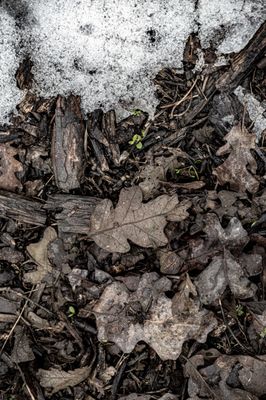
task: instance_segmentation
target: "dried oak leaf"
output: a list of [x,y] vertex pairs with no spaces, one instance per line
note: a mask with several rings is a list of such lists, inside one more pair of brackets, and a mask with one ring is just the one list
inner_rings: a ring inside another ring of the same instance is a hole
[[0,144],[0,188],[5,190],[14,191],[17,189],[22,189],[22,185],[16,176],[16,173],[22,172],[23,170],[22,164],[13,157],[17,155],[17,150],[8,144]]
[[82,368],[78,368],[74,370],[68,372],[54,368],[50,368],[49,370],[39,369],[37,375],[40,381],[41,386],[47,389],[52,389],[51,394],[57,393],[59,391],[67,388],[68,387],[73,387],[77,385],[87,379],[91,371],[89,367],[84,367]]
[[91,230],[89,235],[96,243],[100,247],[109,252],[127,253],[130,249],[129,240],[142,247],[152,247],[156,248],[168,244],[168,239],[164,233],[164,229],[168,221],[182,221],[188,217],[187,209],[192,205],[189,201],[179,203],[176,195],[171,196],[165,195],[160,196],[146,203],[142,203],[143,196],[141,190],[137,185],[128,189],[121,189],[118,204],[114,210],[111,200],[106,199],[101,201],[96,207],[91,217]]
[[48,245],[56,239],[57,239],[57,234],[54,228],[49,227],[44,230],[43,238],[39,242],[31,244],[27,246],[27,250],[29,254],[36,263],[37,265],[37,271],[29,272],[24,275],[24,279],[28,282],[35,284],[41,282],[44,277],[50,272],[52,271],[52,266],[48,258]]
[[247,277],[245,271],[237,260],[232,255],[229,251],[225,251],[223,256],[214,257],[212,261],[199,275],[194,282],[199,292],[201,303],[208,305],[214,303],[222,296],[227,286],[229,286],[231,291],[237,299],[238,298],[243,299],[252,297],[256,294],[257,286],[251,282]]
[[32,349],[32,343],[29,337],[25,328],[18,325],[15,329],[15,341],[11,356],[12,361],[16,363],[27,362],[31,361],[35,359],[35,357],[34,353]]
[[130,353],[139,341],[144,341],[154,349],[162,360],[176,360],[181,353],[183,344],[186,340],[194,339],[202,343],[206,341],[207,335],[215,327],[217,322],[210,311],[200,309],[200,304],[197,298],[191,298],[191,292],[193,296],[197,292],[188,277],[183,283],[183,288],[171,299],[166,296],[165,292],[171,289],[172,283],[167,277],[159,278],[156,272],[151,273],[144,273],[135,292],[130,292],[123,283],[115,282],[106,287],[101,297],[94,308],[98,331],[98,339],[103,342],[112,340],[124,353]]
[[257,192],[259,188],[259,181],[251,174],[256,174],[257,164],[250,151],[251,149],[255,149],[256,136],[248,132],[246,128],[242,128],[238,125],[231,129],[229,133],[223,138],[228,142],[218,150],[216,154],[219,156],[230,153],[227,159],[219,166],[213,170],[213,174],[217,176],[219,184],[222,185],[229,183],[232,190],[243,192],[248,191],[251,193]]
[[228,248],[243,248],[249,241],[248,235],[246,231],[243,227],[240,221],[235,217],[231,218],[225,230],[221,225],[218,217],[213,213],[208,213],[205,218],[205,226],[203,230],[208,235],[209,244],[213,244],[217,243]]

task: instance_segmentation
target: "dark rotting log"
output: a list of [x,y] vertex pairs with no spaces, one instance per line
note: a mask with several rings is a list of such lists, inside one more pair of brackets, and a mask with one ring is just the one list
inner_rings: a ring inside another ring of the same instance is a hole
[[33,200],[31,200],[21,195],[4,191],[0,191],[0,207],[1,217],[6,218],[12,218],[18,222],[33,225],[40,226],[44,226],[46,223],[46,212],[42,208],[43,203]]

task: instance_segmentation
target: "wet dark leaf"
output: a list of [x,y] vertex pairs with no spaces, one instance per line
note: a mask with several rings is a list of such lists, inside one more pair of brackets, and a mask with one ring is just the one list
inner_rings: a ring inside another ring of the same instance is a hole
[[257,164],[250,151],[251,149],[255,149],[256,136],[248,132],[247,129],[239,125],[232,128],[228,134],[223,138],[228,142],[218,150],[217,155],[221,156],[230,152],[230,154],[223,164],[214,169],[213,174],[217,176],[218,181],[221,186],[229,183],[232,190],[243,192],[248,191],[251,193],[257,192],[259,187],[259,182],[254,176],[256,173]]

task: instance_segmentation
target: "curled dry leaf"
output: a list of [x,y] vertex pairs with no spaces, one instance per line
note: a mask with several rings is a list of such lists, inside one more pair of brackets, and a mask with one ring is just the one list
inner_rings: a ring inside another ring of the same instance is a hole
[[230,153],[227,159],[221,165],[214,169],[213,174],[217,176],[218,181],[220,185],[230,184],[230,189],[241,192],[249,191],[251,193],[257,192],[259,188],[259,181],[252,175],[255,175],[257,166],[256,162],[251,153],[250,150],[255,149],[256,135],[248,133],[247,129],[239,125],[232,128],[228,134],[223,138],[228,142],[217,151],[217,155],[221,156],[225,154]]
[[161,273],[166,274],[172,275],[173,274],[178,274],[181,269],[184,262],[184,261],[176,252],[167,250],[168,249],[161,249],[163,250],[159,250],[158,255],[159,256],[160,268]]
[[183,344],[186,340],[194,339],[200,342],[205,342],[208,334],[217,325],[212,313],[206,310],[201,310],[199,300],[190,297],[196,294],[195,288],[188,277],[183,283],[182,289],[171,299],[166,296],[165,292],[171,289],[171,281],[165,277],[159,279],[157,273],[144,273],[135,292],[131,293],[123,283],[115,282],[106,287],[100,299],[94,307],[98,330],[98,339],[103,342],[110,341],[116,343],[123,352],[127,353],[131,352],[139,341],[144,341],[154,349],[162,360],[177,359],[181,353]]
[[228,400],[257,400],[266,393],[266,386],[264,377],[266,372],[266,360],[265,356],[256,357],[237,355],[234,356],[220,355],[218,351],[214,349],[209,349],[205,351],[203,350],[188,359],[184,370],[185,376],[189,378],[188,383],[188,393],[191,399],[211,399]]
[[[215,362],[212,371],[207,367],[202,370],[202,374],[208,378],[212,382],[219,382],[216,393],[220,395],[220,398],[226,398],[236,400],[247,400],[251,399],[253,400],[266,394],[266,383],[265,379],[266,369],[266,356],[259,356],[257,359],[250,356],[231,356],[221,355]],[[232,380],[237,384],[237,388],[232,388],[230,384]]]
[[39,242],[31,244],[27,246],[27,250],[29,254],[36,263],[37,265],[37,271],[29,272],[24,275],[25,280],[34,284],[41,282],[44,277],[50,272],[52,271],[52,266],[48,258],[48,245],[56,239],[57,239],[57,234],[54,228],[49,227],[44,230],[43,238]]
[[144,180],[138,185],[142,190],[145,200],[148,199],[157,193],[157,191],[160,185],[160,182],[166,180],[166,175],[168,171],[172,172],[180,166],[180,159],[184,160],[188,158],[188,155],[180,149],[171,149],[172,155],[168,157],[161,156],[156,158],[153,165],[147,165],[142,168],[140,172],[140,178]]
[[51,394],[57,393],[59,391],[67,388],[68,387],[72,387],[77,385],[87,379],[91,371],[89,367],[84,367],[82,368],[78,368],[74,370],[68,372],[54,368],[50,368],[49,370],[39,369],[37,374],[40,381],[41,386],[47,389],[51,389]]
[[17,150],[8,144],[0,144],[0,188],[6,190],[10,191],[14,191],[17,189],[22,189],[22,185],[16,176],[16,173],[22,172],[23,170],[22,164],[13,157],[17,155]]
[[100,247],[110,252],[127,253],[130,249],[129,240],[138,245],[144,247],[152,247],[156,248],[168,244],[168,239],[164,233],[164,229],[168,221],[183,221],[188,215],[187,210],[190,206],[190,202],[179,203],[176,195],[171,196],[165,195],[160,196],[146,203],[142,203],[143,196],[140,188],[136,186],[128,189],[122,189],[120,195],[118,203],[114,210],[111,200],[106,199],[100,202],[96,207],[91,218],[91,231],[89,235],[96,243]]

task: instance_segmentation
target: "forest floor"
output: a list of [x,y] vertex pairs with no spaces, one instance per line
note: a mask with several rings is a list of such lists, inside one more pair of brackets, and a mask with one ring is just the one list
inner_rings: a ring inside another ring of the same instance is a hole
[[4,400],[36,399],[112,400],[198,400],[202,399],[237,400],[266,399],[266,302],[265,295],[266,273],[266,191],[265,103],[266,99],[265,58],[265,23],[241,53],[231,56],[228,66],[215,66],[215,53],[211,48],[203,51],[205,67],[197,72],[198,39],[190,35],[184,54],[184,71],[181,75],[171,68],[160,71],[154,81],[160,103],[152,120],[142,110],[133,110],[129,117],[117,123],[114,110],[104,113],[98,109],[83,118],[78,96],[38,99],[30,91],[32,77],[30,60],[25,60],[17,72],[17,85],[27,93],[9,127],[2,127],[0,133],[0,398]]

